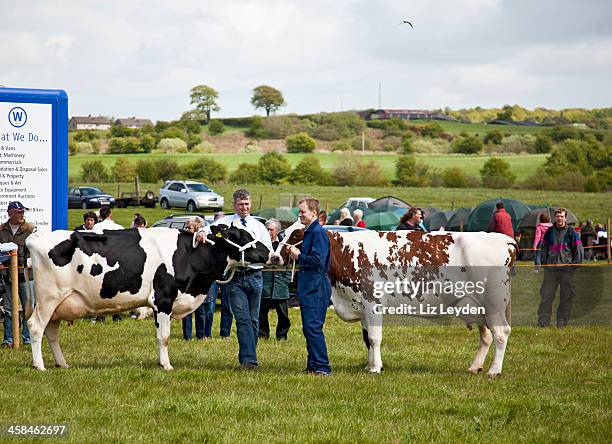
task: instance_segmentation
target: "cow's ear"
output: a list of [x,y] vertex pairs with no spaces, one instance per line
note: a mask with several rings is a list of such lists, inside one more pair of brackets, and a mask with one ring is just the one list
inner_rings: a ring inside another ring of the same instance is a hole
[[213,235],[213,236],[218,237],[222,237],[222,232],[220,227],[215,225],[212,225],[210,228]]
[[229,228],[225,225],[212,225],[211,227],[211,231],[214,237],[219,238],[223,237]]

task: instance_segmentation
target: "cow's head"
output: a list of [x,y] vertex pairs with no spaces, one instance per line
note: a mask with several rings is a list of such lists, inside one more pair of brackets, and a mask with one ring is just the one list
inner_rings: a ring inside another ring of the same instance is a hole
[[269,264],[281,266],[288,262],[289,254],[289,247],[294,246],[298,248],[303,240],[305,227],[299,220],[285,230],[285,235],[283,239],[279,244],[274,252],[270,256]]
[[224,246],[227,251],[229,260],[228,269],[238,265],[242,266],[250,264],[265,264],[268,260],[270,253],[269,249],[261,240],[258,233],[254,232],[234,221],[230,226],[221,224],[211,226],[211,233],[207,238],[220,246]]

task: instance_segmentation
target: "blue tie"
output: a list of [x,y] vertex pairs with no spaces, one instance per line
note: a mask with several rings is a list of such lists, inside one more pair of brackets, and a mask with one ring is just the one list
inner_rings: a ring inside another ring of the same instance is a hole
[[242,224],[242,225],[246,227],[246,222],[245,218],[240,218],[240,220]]

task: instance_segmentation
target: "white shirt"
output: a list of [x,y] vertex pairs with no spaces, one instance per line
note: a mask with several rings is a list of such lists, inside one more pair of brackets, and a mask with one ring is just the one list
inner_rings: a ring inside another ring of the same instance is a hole
[[[271,251],[273,251],[272,242],[268,231],[264,224],[263,224],[251,216],[247,216],[245,219],[246,223],[246,228],[257,235],[258,235],[260,241]],[[240,221],[241,217],[236,214],[225,216],[213,222],[211,225],[217,225],[221,224],[230,226],[233,222],[237,220],[237,224],[242,225]],[[204,227],[204,229],[207,233],[210,233],[210,227],[208,226]]]
[[119,224],[118,224],[111,219],[107,217],[104,221],[96,223],[93,228],[92,231],[102,233],[102,230],[121,230],[125,228]]
[[605,239],[607,239],[607,232],[605,231],[599,231],[597,234],[597,236],[596,241],[597,245],[606,245],[606,241],[602,240]]

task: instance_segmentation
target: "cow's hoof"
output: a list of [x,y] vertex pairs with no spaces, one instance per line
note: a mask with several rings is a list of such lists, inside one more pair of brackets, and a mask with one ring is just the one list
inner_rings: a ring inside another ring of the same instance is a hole
[[482,371],[484,369],[481,367],[470,367],[469,369],[468,367],[468,372],[475,375]]
[[162,367],[164,371],[170,371],[174,370],[172,366],[169,364],[163,365],[160,363],[158,363],[158,366]]
[[488,378],[490,379],[494,379],[500,376],[501,376],[501,372],[497,371],[489,371],[488,374]]
[[35,365],[32,365],[32,368],[39,371],[45,371],[47,370],[43,367],[45,366],[39,367]]
[[66,363],[62,364],[57,364],[56,362],[55,367],[58,368],[62,368],[67,369],[71,367],[67,364]]
[[380,374],[382,370],[382,368],[378,367],[380,368],[370,368],[369,371],[371,374]]

